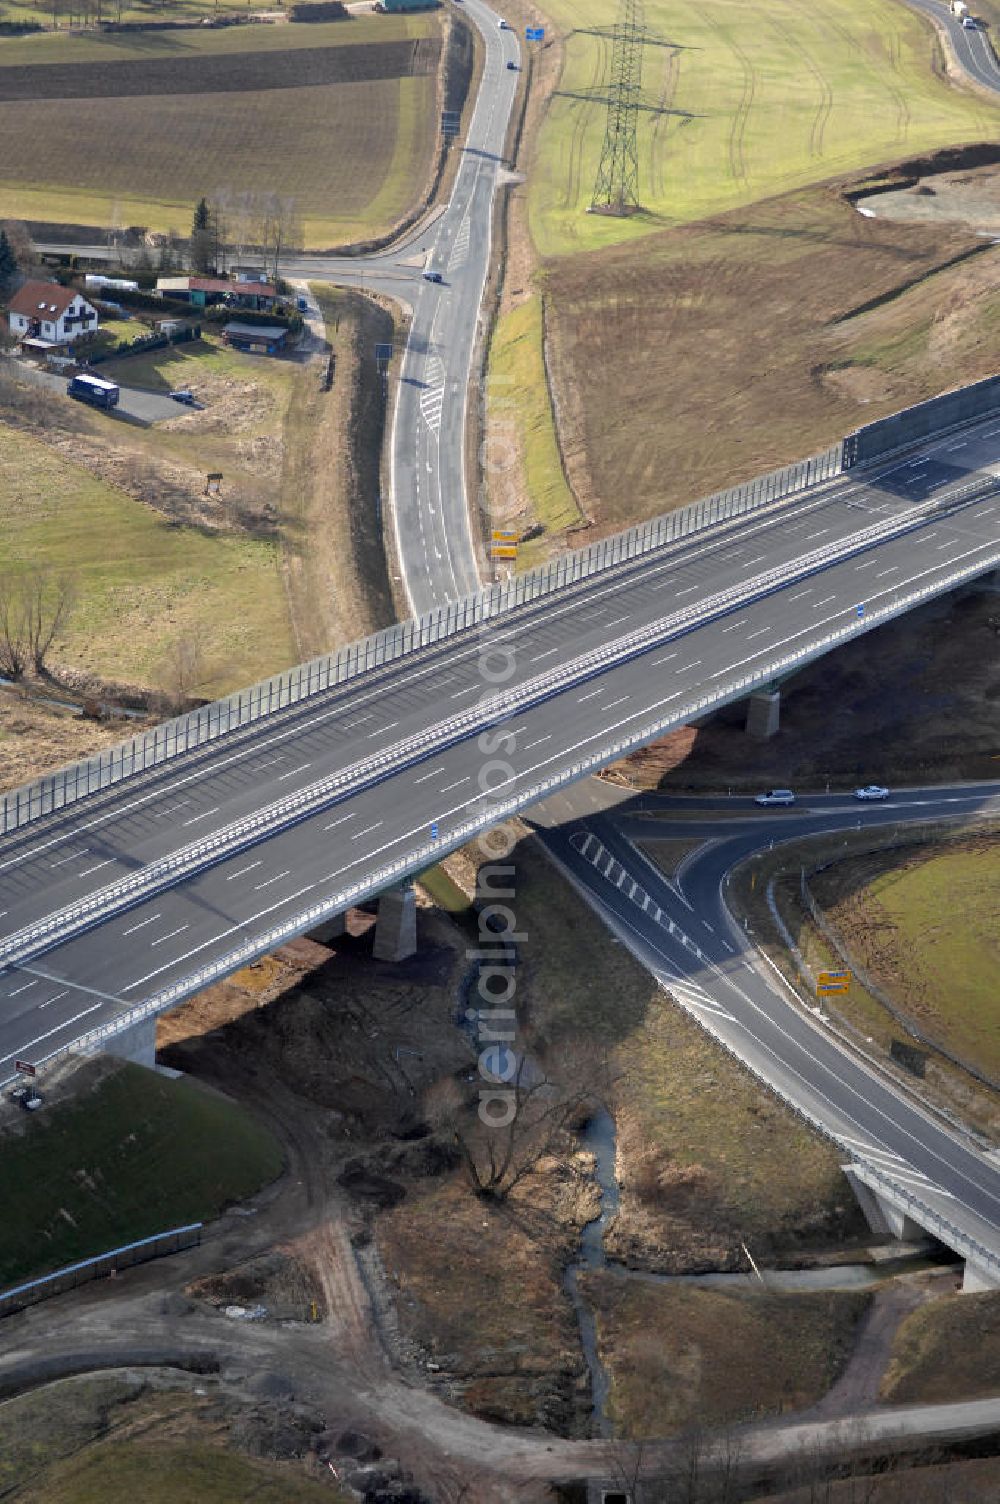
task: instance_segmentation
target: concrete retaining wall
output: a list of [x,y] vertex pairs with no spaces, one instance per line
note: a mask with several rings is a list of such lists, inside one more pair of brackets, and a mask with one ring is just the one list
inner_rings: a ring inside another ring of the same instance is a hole
[[956,425],[1000,410],[1000,374],[932,399],[864,426],[847,437],[844,442],[844,469],[868,463]]

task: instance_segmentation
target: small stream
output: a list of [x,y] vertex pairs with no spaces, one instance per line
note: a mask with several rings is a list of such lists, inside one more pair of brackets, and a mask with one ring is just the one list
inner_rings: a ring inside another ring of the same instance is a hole
[[563,1284],[577,1317],[582,1350],[590,1376],[592,1401],[591,1434],[610,1439],[614,1433],[607,1411],[611,1380],[600,1358],[594,1313],[579,1289],[579,1274],[599,1270],[618,1279],[658,1285],[689,1285],[721,1289],[752,1289],[778,1292],[861,1289],[877,1285],[902,1270],[913,1271],[938,1264],[932,1256],[905,1256],[883,1263],[855,1263],[800,1269],[761,1269],[761,1276],[740,1272],[713,1272],[701,1274],[665,1274],[633,1269],[607,1258],[604,1245],[605,1231],[620,1207],[620,1191],[616,1176],[616,1135],[614,1119],[603,1107],[589,1120],[579,1135],[580,1146],[595,1156],[595,1181],[601,1193],[600,1213],[581,1230],[579,1258],[565,1270]]

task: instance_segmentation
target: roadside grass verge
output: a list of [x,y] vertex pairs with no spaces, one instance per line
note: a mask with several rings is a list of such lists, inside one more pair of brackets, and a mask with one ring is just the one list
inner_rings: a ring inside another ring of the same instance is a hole
[[223,1504],[291,1504],[336,1504],[347,1497],[326,1483],[305,1478],[285,1464],[267,1463],[236,1455],[217,1446],[185,1440],[159,1442],[105,1441],[80,1456],[48,1468],[43,1480],[20,1495],[29,1504],[44,1500],[48,1504],[104,1504],[113,1499],[141,1498],[145,1504]]
[[936,1039],[996,1079],[1000,1077],[1000,1039],[995,1002],[997,977],[1000,972],[1000,835],[955,846],[889,851],[838,863],[811,879],[812,892],[847,947],[899,1004],[904,1013]]
[[[484,455],[489,474],[498,523],[508,522],[511,509],[521,513],[521,497],[506,494],[515,474],[523,476],[530,522],[539,522],[547,533],[560,533],[584,520],[564,476],[552,416],[543,355],[543,319],[541,298],[535,295],[498,319],[492,339],[488,376],[490,409],[494,426]],[[519,547],[518,568],[529,568],[543,556],[544,544],[531,541]],[[510,453],[500,453],[501,442],[507,451],[511,431],[519,462],[516,466]]]
[[8,1285],[176,1225],[213,1218],[229,1203],[244,1199],[281,1173],[282,1151],[270,1132],[238,1107],[183,1080],[168,1080],[142,1067],[124,1062],[109,1071],[103,1061],[89,1083],[84,1076],[73,1099],[54,1102],[32,1117],[18,1115],[3,1136],[3,1152],[0,1156],[0,1199],[6,1210],[0,1230],[0,1284]]
[[[406,213],[429,177],[434,146],[430,122],[434,107],[439,24],[433,16],[382,31],[380,16],[327,26],[233,28],[227,32],[171,33],[173,41],[156,46],[151,60],[146,34],[116,38],[113,50],[94,57],[95,40],[71,56],[61,44],[55,47],[62,97],[20,97],[0,102],[0,129],[7,147],[0,171],[0,211],[6,217],[97,226],[121,224],[185,233],[196,200],[222,189],[235,196],[273,183],[294,204],[307,246],[323,246],[381,234]],[[0,50],[0,101],[6,75],[22,89],[38,74],[37,96],[43,91],[50,59],[41,37],[27,53]],[[339,81],[321,81],[323,69],[313,62],[316,81],[300,84],[303,65],[323,46],[346,61]],[[187,72],[197,93],[181,91]],[[366,79],[362,59],[376,74]],[[72,81],[78,71],[87,88]]]
[[588,214],[603,139],[611,28],[617,16],[612,0],[546,0],[545,10],[564,41],[565,63],[534,150],[529,177],[530,222],[537,249],[545,257],[633,240],[667,224],[692,221],[864,166],[943,145],[995,138],[999,112],[987,100],[946,83],[938,42],[930,23],[888,0],[832,0],[817,11],[786,0],[757,0],[752,6],[720,0],[709,8],[682,6],[674,0],[647,0],[646,23],[658,39],[644,51],[643,108],[639,115],[639,195],[644,213],[624,219]]
[[995,1395],[1000,1387],[1000,1293],[994,1292],[948,1294],[909,1313],[898,1330],[880,1392],[880,1400],[890,1404],[925,1404],[984,1398]]
[[580,1282],[596,1310],[599,1352],[611,1378],[610,1410],[618,1437],[649,1440],[695,1427],[706,1430],[733,1425],[756,1417],[805,1408],[822,1398],[851,1352],[859,1322],[869,1309],[870,1294],[853,1292],[758,1293],[653,1285],[601,1272],[584,1276]]
[[72,670],[108,680],[154,688],[161,684],[163,662],[180,638],[197,638],[203,649],[208,679],[198,690],[207,696],[256,679],[295,660],[280,572],[280,546],[274,539],[218,533],[179,523],[147,507],[64,456],[71,443],[56,451],[29,434],[0,423],[0,485],[13,502],[0,513],[0,553],[14,573],[28,565],[70,575],[77,581],[77,604],[49,659],[55,670]]

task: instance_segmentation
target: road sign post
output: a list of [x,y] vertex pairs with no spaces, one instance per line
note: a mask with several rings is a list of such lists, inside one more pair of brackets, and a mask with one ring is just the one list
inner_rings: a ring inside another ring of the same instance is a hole
[[841,994],[848,993],[851,976],[850,970],[824,970],[817,973],[816,986],[817,995]]
[[490,551],[492,560],[516,560],[518,549],[518,532],[514,529],[493,529],[491,537],[491,547]]
[[15,1060],[15,1071],[21,1074],[32,1078],[36,1076],[37,1072],[37,1067],[33,1064],[20,1060]]
[[540,41],[544,40],[544,28],[538,27],[526,27],[525,34],[526,40],[531,41]]

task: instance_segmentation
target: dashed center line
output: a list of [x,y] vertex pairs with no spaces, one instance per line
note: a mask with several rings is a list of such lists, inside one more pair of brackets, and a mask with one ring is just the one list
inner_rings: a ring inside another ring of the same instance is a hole
[[252,863],[227,876],[226,881],[232,881],[259,867],[263,864],[263,858]]
[[289,875],[290,869],[287,869],[259,883],[254,885],[254,891],[258,891],[272,885],[276,882]]
[[186,930],[190,927],[188,923],[179,926],[173,930],[151,942],[150,943],[150,948],[156,947]]
[[159,911],[122,932],[123,936],[128,936],[156,921],[160,916]]
[[216,806],[190,818],[182,823],[185,827],[197,822],[208,817],[217,812],[220,807]]
[[278,777],[275,781],[280,782],[295,776],[300,773],[307,770],[312,763],[306,762],[293,769],[289,770]]

